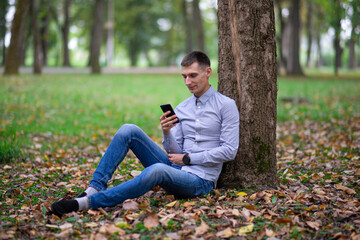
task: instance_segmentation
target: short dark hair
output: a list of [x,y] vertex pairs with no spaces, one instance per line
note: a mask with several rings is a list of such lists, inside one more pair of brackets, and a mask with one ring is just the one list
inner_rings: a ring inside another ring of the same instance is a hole
[[191,65],[195,62],[196,62],[200,65],[199,66],[203,68],[210,67],[210,60],[208,56],[204,53],[200,51],[195,51],[191,52],[184,57],[181,63],[181,66],[186,67],[187,67]]

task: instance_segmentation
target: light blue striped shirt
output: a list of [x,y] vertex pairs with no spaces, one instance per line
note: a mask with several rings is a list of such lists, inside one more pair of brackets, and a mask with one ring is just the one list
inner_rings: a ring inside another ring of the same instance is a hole
[[199,98],[192,96],[179,104],[174,110],[180,122],[176,126],[171,129],[170,134],[163,136],[163,145],[167,153],[190,153],[191,165],[182,167],[182,170],[192,173],[204,179],[213,181],[215,186],[219,177],[224,162],[235,159],[239,143],[239,113],[234,100],[219,93],[212,87]]

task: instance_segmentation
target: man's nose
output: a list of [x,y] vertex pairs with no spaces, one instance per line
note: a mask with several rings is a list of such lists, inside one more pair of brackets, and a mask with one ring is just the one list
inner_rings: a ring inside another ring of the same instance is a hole
[[191,84],[191,81],[189,77],[186,77],[185,80],[185,84],[187,85]]

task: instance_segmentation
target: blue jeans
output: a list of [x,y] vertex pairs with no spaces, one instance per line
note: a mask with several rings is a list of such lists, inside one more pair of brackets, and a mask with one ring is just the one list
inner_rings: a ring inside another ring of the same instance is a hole
[[[160,186],[170,193],[180,198],[185,198],[194,197],[209,193],[214,186],[212,181],[205,180],[193,174],[181,170],[181,166],[174,164],[168,160],[167,153],[163,150],[137,126],[129,124],[125,124],[118,130],[95,171],[90,186],[99,191],[99,192],[89,197],[90,208],[95,210],[101,207],[111,207],[123,202],[127,199],[132,199],[141,196],[152,189],[156,186]],[[114,187],[107,189],[107,183],[111,178],[114,172],[126,155],[130,148],[145,167],[141,174],[131,180]]]

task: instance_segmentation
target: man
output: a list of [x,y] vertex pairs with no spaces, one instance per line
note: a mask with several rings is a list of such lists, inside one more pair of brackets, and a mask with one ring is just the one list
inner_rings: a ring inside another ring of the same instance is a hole
[[[160,121],[163,134],[163,145],[166,153],[138,127],[134,125],[125,124],[118,130],[95,171],[89,186],[79,197],[72,200],[64,200],[56,202],[51,205],[52,212],[60,217],[64,214],[79,210],[97,209],[101,207],[111,207],[123,202],[127,199],[137,198],[155,187],[159,186],[179,198],[189,198],[203,195],[208,193],[215,187],[224,162],[234,159],[238,148],[239,140],[239,115],[237,107],[233,100],[215,91],[208,81],[212,72],[208,56],[202,52],[194,51],[185,56],[181,63],[184,82],[193,96],[180,103],[175,109],[176,115],[169,116],[170,111],[166,112],[160,117]],[[111,178],[114,172],[130,148],[145,167],[140,175],[117,186],[107,189],[107,183]]]

